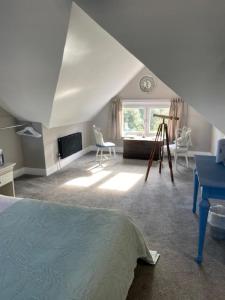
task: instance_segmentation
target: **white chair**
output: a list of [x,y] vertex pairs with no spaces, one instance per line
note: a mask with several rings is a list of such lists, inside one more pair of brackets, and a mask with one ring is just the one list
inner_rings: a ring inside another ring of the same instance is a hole
[[109,155],[111,158],[113,152],[114,157],[116,156],[115,145],[114,143],[110,142],[104,142],[103,134],[102,134],[101,130],[94,125],[93,124],[93,128],[96,144],[97,149],[96,156],[96,160],[97,162],[99,158],[99,164],[102,165],[102,161],[105,159],[108,159],[108,157],[104,155],[104,150],[108,150]]
[[176,139],[174,142],[174,144],[171,144],[169,145],[171,153],[174,157],[174,161],[176,169],[177,169],[177,158],[180,156],[185,157],[186,162],[186,166],[187,168],[189,167],[188,154],[189,149],[192,145],[191,136],[191,129],[186,127],[181,128],[183,129],[177,129],[176,132]]

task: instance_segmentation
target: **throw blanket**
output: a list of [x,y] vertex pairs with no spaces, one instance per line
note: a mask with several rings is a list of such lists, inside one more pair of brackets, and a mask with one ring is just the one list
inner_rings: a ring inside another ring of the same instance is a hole
[[126,298],[129,287],[133,279],[137,258],[142,258],[151,263],[155,263],[158,257],[156,253],[150,254],[140,233],[129,219],[115,211],[68,206],[59,204],[34,200],[22,200],[17,202],[0,214],[0,299],[11,300],[121,300]]

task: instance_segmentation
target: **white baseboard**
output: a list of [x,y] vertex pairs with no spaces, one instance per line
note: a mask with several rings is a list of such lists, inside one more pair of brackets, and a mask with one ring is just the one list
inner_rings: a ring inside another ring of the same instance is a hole
[[33,168],[25,167],[24,170],[24,174],[26,174],[38,176],[45,176],[46,174],[46,170],[44,169],[37,168]]
[[[211,155],[213,154],[211,152],[197,151],[188,151],[188,157],[192,158],[196,155],[208,155],[206,156]],[[167,155],[166,151],[164,155],[167,156]],[[178,155],[181,156],[182,156],[182,154]]]
[[189,151],[188,154],[189,157],[194,157],[196,155],[208,155],[206,156],[211,155],[213,154],[211,152],[197,151]]
[[[211,152],[199,151],[189,151],[188,154],[189,157],[194,157],[196,155],[212,155],[212,153]],[[123,153],[123,146],[116,146],[116,152],[119,153]],[[96,151],[97,149],[98,148],[94,145],[88,147],[89,149],[89,151]]]
[[61,159],[60,162],[60,168],[58,162],[46,169],[34,168],[25,167],[18,169],[14,170],[14,178],[20,177],[21,176],[25,174],[39,176],[48,176],[58,171],[58,170],[63,168],[69,164],[73,161],[81,157],[91,151],[93,151],[95,150],[95,146],[89,146],[78,152],[64,159]]
[[[90,145],[82,150],[64,159],[60,159],[60,165],[59,162],[55,163],[54,165],[50,167],[45,170],[39,170],[40,172],[40,174],[31,174],[33,175],[48,176],[58,171],[68,165],[75,160],[79,158],[92,151],[96,151],[97,149],[98,148],[94,145]],[[211,153],[209,152],[191,151],[189,151],[189,157],[193,157],[196,155],[211,155]],[[123,153],[123,147],[121,146],[116,146],[116,152],[119,153]],[[31,173],[27,173],[25,174],[29,174]]]
[[[119,153],[123,153],[123,147],[121,146],[116,146],[116,152]],[[97,147],[94,145],[90,146],[90,148],[91,150],[89,151],[97,151]]]
[[[188,156],[190,157],[194,157],[196,155],[212,155],[212,153],[211,152],[197,151],[189,151]],[[119,153],[123,153],[123,146],[116,146],[116,152]],[[96,151],[96,146],[92,146],[93,150],[91,151]]]
[[35,168],[24,167],[19,169],[14,170],[13,175],[14,173],[14,178],[20,177],[21,176],[25,174],[39,176],[44,176],[46,175],[46,171],[45,169]]
[[20,177],[21,176],[25,174],[25,168],[23,167],[24,168],[16,169],[13,171],[14,178]]
[[48,176],[54,173],[68,165],[75,160],[83,156],[89,152],[94,150],[93,147],[94,146],[88,146],[82,150],[64,159],[60,159],[60,162],[57,161],[55,164],[45,170],[45,175]]
[[120,146],[116,146],[116,152],[119,153],[123,153],[123,147],[122,146],[118,147]]
[[[34,168],[25,167],[18,169],[14,170],[14,178],[20,177],[21,176],[25,174],[39,176],[48,176],[54,173],[68,165],[75,160],[79,158],[92,151],[96,151],[96,147],[95,145],[91,145],[76,153],[64,159],[60,159],[60,165],[59,167],[59,162],[56,163],[50,167],[46,169]],[[189,157],[193,157],[196,155],[212,155],[212,153],[208,152],[193,151],[189,151]],[[119,153],[123,153],[123,147],[121,146],[116,146],[116,152]]]

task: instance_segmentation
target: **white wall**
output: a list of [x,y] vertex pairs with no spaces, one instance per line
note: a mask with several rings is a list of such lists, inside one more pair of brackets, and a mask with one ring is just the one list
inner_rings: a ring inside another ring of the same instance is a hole
[[[91,124],[94,125],[95,125],[100,128],[103,134],[105,141],[112,141],[112,103],[110,100],[110,102],[106,104],[98,114],[92,119]],[[92,139],[92,144],[95,144],[95,141],[93,132],[92,131],[91,141]],[[121,141],[113,141],[115,142],[120,145],[121,145]]]
[[34,129],[42,135],[40,138],[35,138],[27,136],[21,136],[22,146],[24,158],[24,165],[23,165],[25,168],[38,169],[44,170],[46,166],[45,159],[44,150],[43,135],[43,131],[42,129],[43,127],[41,123],[34,123],[34,121],[31,125]]
[[46,167],[46,169],[51,168],[55,169],[54,168],[58,162],[58,148],[57,139],[60,137],[64,136],[78,132],[82,132],[82,144],[83,148],[85,148],[91,145],[90,130],[90,123],[88,122],[83,122],[85,123],[80,123],[73,125],[61,127],[58,127],[49,129],[45,127],[43,127],[43,134],[44,152]]
[[192,133],[191,136],[193,145],[192,148],[193,151],[207,152],[211,152],[211,144],[212,126],[206,119],[206,118],[197,112],[192,106],[188,105],[188,112],[187,125],[192,129]]
[[225,138],[225,134],[219,130],[215,127],[213,127],[212,130],[211,146],[211,151],[213,155],[216,155],[217,147],[217,143],[219,139]]
[[77,6],[74,3],[72,6],[69,25],[61,68],[53,105],[51,117],[50,127],[55,127],[88,121],[96,115],[107,102],[120,90],[127,84],[132,77],[138,73],[143,66],[141,62],[132,55]]
[[[24,136],[20,137],[16,135],[13,139],[15,144],[15,137],[21,139],[23,163],[20,164],[20,167],[24,167],[26,172],[29,174],[38,175],[48,175],[51,173],[53,173],[59,169],[58,158],[58,147],[57,138],[78,132],[82,132],[82,145],[84,149],[91,145],[91,138],[90,123],[86,122],[68,126],[51,128],[51,129],[44,127],[42,124],[33,122],[31,125],[37,131],[42,134],[42,138],[35,138]],[[72,161],[73,157],[72,156],[60,162],[62,166],[67,164]],[[20,156],[18,145],[13,154],[18,153]],[[9,138],[9,134],[7,139]]]
[[[179,96],[162,81],[146,67],[143,67],[141,71],[132,79],[131,79],[128,83],[119,93],[120,98],[123,99],[147,99],[145,98],[152,99],[167,99],[176,98]],[[151,93],[147,93],[142,91],[139,87],[139,83],[141,78],[146,75],[148,76],[152,76],[156,85],[156,86]]]
[[[144,99],[158,99],[160,102],[160,99],[170,99],[179,96],[172,90],[155,75],[146,68],[143,68],[124,88],[124,89],[120,91],[119,95],[121,99],[133,99],[137,100]],[[211,133],[212,127],[210,123],[200,114],[192,107],[189,104],[188,109],[187,124],[192,130],[192,139],[193,145],[192,150],[195,151],[210,152],[211,146]],[[92,121],[92,123],[101,128],[104,136],[108,140],[112,139],[111,130],[112,108],[112,104],[110,101]],[[156,86],[152,93],[145,93],[140,90],[139,83],[140,79],[146,75],[153,76]],[[121,146],[123,141],[115,141],[117,145]]]
[[[5,160],[7,162],[15,162],[16,164],[15,169],[19,169],[19,168],[23,167],[24,160],[23,159],[23,154],[20,136],[17,135],[15,129],[9,129],[1,130],[0,128],[0,148],[3,149]],[[8,126],[15,125],[17,124],[16,120],[9,114],[1,108],[0,109],[0,127],[4,127]]]
[[[68,39],[63,56],[72,0],[0,0],[0,39],[1,43],[0,62],[0,102],[3,107],[15,116],[33,121],[42,122],[48,127],[52,115],[51,125],[56,126],[88,120],[101,109],[112,96],[117,93],[121,88],[134,74],[137,69],[137,61],[126,49],[135,55],[142,62],[190,104],[221,130],[225,130],[224,111],[225,113],[224,56],[225,42],[224,38],[225,18],[224,19],[225,2],[221,0],[215,5],[213,1],[205,0],[170,0],[166,1],[162,0],[119,0],[104,1],[90,0],[76,1],[100,24],[120,42],[124,45],[125,49],[120,45],[74,4],[75,10],[70,25],[78,31],[69,31]],[[54,105],[53,101],[58,78],[60,79]],[[64,63],[59,76],[62,59]],[[102,41],[97,37],[105,35]],[[109,41],[114,41],[113,47]],[[77,15],[80,10],[81,14]]]
[[18,118],[41,123],[48,127],[56,127],[88,121],[101,110],[104,105],[142,68],[143,64],[132,55],[74,3],[70,0],[19,0],[1,0],[0,5],[0,39],[1,43],[0,62],[0,103],[5,109]]
[[65,42],[69,19],[72,0],[9,0],[0,0],[0,40],[1,44],[0,59],[0,103],[3,108],[18,118],[48,124],[51,113],[52,105],[59,74]]
[[118,0],[104,1],[104,5],[100,0],[75,0],[79,5],[94,19],[161,79],[199,112],[206,117],[208,121],[224,132],[225,130],[225,42],[224,36],[225,22],[224,14],[225,10],[225,1],[221,0],[217,1],[203,0],[150,0]]
[[[170,99],[174,97],[178,97],[178,95],[161,81],[158,77],[145,67],[143,67],[138,74],[137,73],[118,94],[121,99],[132,99],[136,100],[143,99]],[[112,102],[108,102],[97,115],[93,118],[92,123],[100,127],[102,131],[105,138],[108,139],[112,139],[111,121],[112,117]],[[146,93],[140,90],[139,84],[140,80],[144,76],[153,76],[156,86],[151,93]],[[122,145],[122,141],[117,139],[116,143],[120,146]],[[92,140],[94,144],[94,139],[92,136]]]

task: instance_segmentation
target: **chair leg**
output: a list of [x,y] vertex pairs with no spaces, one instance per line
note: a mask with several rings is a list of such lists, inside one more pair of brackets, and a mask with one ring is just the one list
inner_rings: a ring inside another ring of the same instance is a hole
[[109,156],[111,157],[111,147],[108,148],[109,152]]
[[100,152],[100,165],[102,165],[103,155],[103,149],[101,149]]
[[114,159],[116,156],[116,151],[114,146],[113,149]]
[[188,168],[189,167],[188,154],[188,152],[185,156],[186,160],[186,167]]
[[99,147],[97,147],[96,156],[96,161],[97,161],[99,153],[99,149],[100,151]]

